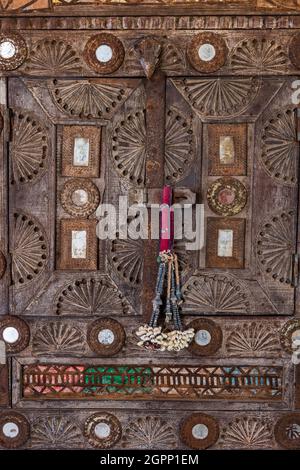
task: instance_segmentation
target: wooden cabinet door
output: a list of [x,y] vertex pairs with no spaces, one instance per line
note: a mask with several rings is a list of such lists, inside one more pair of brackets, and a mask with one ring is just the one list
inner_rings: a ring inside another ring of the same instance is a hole
[[[59,16],[69,8],[65,2],[56,2],[51,11],[37,9],[31,19],[2,13],[5,30],[0,37],[1,157],[0,302],[0,444],[2,448],[57,449],[127,448],[154,449],[268,449],[297,448],[300,444],[299,368],[293,343],[300,334],[298,272],[299,242],[298,233],[299,167],[298,112],[300,20],[298,2],[265,2],[245,7],[245,2],[226,2],[233,14],[215,10],[214,1],[200,15],[198,7],[130,5],[121,6],[117,14],[109,5],[89,7],[95,18],[83,13],[79,1],[72,18]],[[159,203],[163,184],[172,185],[176,202],[192,202],[203,206],[203,247],[189,249],[185,238],[176,240],[183,294],[182,315],[184,326],[194,327],[196,335],[190,347],[178,353],[140,349],[135,332],[151,315],[157,270],[158,240],[121,239],[118,227],[115,239],[101,240],[96,233],[98,204],[112,204],[122,216],[120,197],[127,198],[125,205]]]

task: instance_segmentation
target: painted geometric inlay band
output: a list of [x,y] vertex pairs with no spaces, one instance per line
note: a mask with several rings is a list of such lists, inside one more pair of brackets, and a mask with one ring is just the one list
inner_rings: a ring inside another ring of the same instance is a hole
[[213,399],[222,398],[244,400],[280,400],[282,396],[282,375],[283,371],[281,367],[227,366],[209,366],[205,367],[183,366],[138,366],[106,365],[99,366],[87,365],[41,365],[23,365],[23,398],[28,399],[112,399],[120,400],[141,399]]

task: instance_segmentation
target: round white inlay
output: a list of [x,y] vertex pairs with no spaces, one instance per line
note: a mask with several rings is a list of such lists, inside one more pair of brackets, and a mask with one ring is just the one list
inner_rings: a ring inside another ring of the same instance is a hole
[[203,44],[199,47],[198,52],[199,58],[203,61],[208,62],[214,59],[216,55],[216,51],[214,46],[212,44],[206,43],[207,44]]
[[110,436],[111,430],[110,426],[107,423],[101,422],[97,424],[96,425],[94,431],[96,436],[100,439],[104,439]]
[[195,439],[199,439],[203,440],[203,439],[207,438],[208,434],[209,431],[207,426],[203,424],[196,424],[192,429],[192,434]]
[[81,206],[85,205],[88,201],[88,192],[82,189],[76,189],[72,194],[72,199],[73,203],[77,206]]
[[113,54],[113,50],[112,49],[109,45],[103,44],[96,49],[95,54],[98,61],[104,63],[109,62],[112,58]]
[[195,335],[195,341],[197,345],[202,346],[207,346],[211,341],[211,335],[208,330],[200,329],[202,330],[198,330]]
[[8,343],[14,343],[18,340],[20,335],[19,334],[18,330],[14,327],[7,327],[3,330],[2,334],[4,341]]
[[4,59],[11,59],[16,53],[16,48],[15,46],[11,41],[7,40],[0,43],[0,57]]
[[113,343],[115,339],[115,336],[112,330],[108,329],[103,329],[99,331],[98,335],[98,339],[99,343],[105,345],[109,345]]
[[5,437],[12,438],[14,438],[18,436],[19,432],[19,428],[17,424],[13,422],[8,422],[4,424],[2,428],[2,431]]

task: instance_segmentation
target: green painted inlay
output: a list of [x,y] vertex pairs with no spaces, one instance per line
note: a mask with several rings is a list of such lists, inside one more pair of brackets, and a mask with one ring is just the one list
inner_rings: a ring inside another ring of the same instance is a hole
[[96,367],[89,367],[84,372],[84,382],[86,386],[83,392],[88,394],[100,392],[109,393],[131,394],[136,393],[151,393],[154,385],[154,375],[151,368],[121,366],[117,367],[111,367],[100,366]]

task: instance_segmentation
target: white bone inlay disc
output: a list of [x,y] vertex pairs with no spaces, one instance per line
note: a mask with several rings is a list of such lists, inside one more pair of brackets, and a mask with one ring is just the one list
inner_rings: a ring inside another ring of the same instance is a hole
[[202,330],[198,330],[195,335],[195,341],[197,345],[202,346],[207,346],[211,341],[211,335],[209,332],[209,331],[201,329]]
[[101,422],[97,424],[96,425],[94,431],[96,436],[100,439],[105,439],[110,436],[111,431],[110,427],[107,423]]
[[16,342],[17,341],[18,341],[20,335],[19,334],[18,330],[14,327],[7,327],[3,330],[2,334],[4,341],[11,344]]
[[113,51],[111,47],[105,44],[102,44],[97,48],[95,52],[97,60],[102,63],[106,63],[110,61],[111,60],[113,55]]
[[206,43],[200,46],[198,50],[198,54],[200,59],[205,62],[209,62],[214,59],[216,55],[216,51],[214,46],[212,44]]
[[73,203],[77,206],[81,206],[85,205],[88,201],[88,192],[82,189],[76,189],[72,194],[72,199]]
[[202,440],[206,438],[207,438],[208,434],[209,431],[207,426],[203,424],[196,424],[192,429],[192,434],[195,439],[199,439]]
[[2,428],[2,431],[5,437],[12,438],[14,438],[18,436],[19,432],[19,428],[17,424],[13,422],[8,422],[4,424]]
[[99,331],[98,335],[98,339],[99,343],[105,345],[109,345],[113,343],[115,338],[113,331],[109,329],[103,329]]
[[16,53],[16,48],[15,46],[11,41],[7,40],[0,43],[0,57],[4,59],[11,59]]

